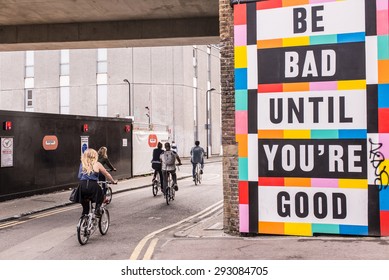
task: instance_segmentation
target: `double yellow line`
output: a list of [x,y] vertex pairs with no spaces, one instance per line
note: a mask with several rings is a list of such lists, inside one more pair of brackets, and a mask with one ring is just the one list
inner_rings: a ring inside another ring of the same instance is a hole
[[195,218],[199,217],[203,217],[207,214],[214,212],[215,212],[215,208],[219,208],[223,206],[223,202],[222,200],[218,202],[205,209],[198,213],[178,222],[153,232],[144,237],[138,244],[135,248],[133,252],[130,257],[130,260],[138,260],[139,257],[143,249],[150,239],[151,241],[148,248],[145,253],[142,259],[145,260],[150,260],[159,239],[154,237],[158,234],[162,232],[180,225]]
[[[54,215],[56,214],[65,212],[79,208],[79,205],[73,205],[75,206],[70,206],[62,208],[46,211],[39,213],[29,215],[24,217],[17,220],[6,222],[0,224],[0,229],[3,229],[11,227],[25,223],[29,221]],[[25,220],[20,220],[23,219]]]

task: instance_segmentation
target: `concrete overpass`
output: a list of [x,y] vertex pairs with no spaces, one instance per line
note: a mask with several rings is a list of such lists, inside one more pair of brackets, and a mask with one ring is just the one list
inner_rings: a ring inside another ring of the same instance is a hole
[[0,51],[77,48],[126,47],[136,47],[174,45],[210,44],[219,42],[219,0],[1,0],[0,5]]

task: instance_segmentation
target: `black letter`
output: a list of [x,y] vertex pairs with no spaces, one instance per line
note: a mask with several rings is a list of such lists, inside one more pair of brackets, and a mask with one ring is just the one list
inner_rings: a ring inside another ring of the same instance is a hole
[[[333,218],[336,219],[342,219],[346,218],[347,214],[346,197],[343,193],[333,193],[332,197],[333,209]],[[338,201],[340,201],[341,207],[341,212],[339,213]]]
[[283,107],[282,100],[280,97],[278,100],[278,108],[277,112],[278,114],[278,118],[275,117],[275,104],[274,99],[270,99],[270,118],[272,123],[277,124],[281,123],[283,118]]
[[346,123],[346,122],[350,123],[354,120],[350,117],[350,118],[345,117],[345,98],[346,97],[342,96],[339,101],[340,101],[339,110],[340,108],[340,122]]
[[[328,212],[327,205],[327,198],[325,194],[321,192],[314,194],[314,214],[316,218],[321,219],[325,218],[326,217]],[[321,210],[322,210],[320,214],[319,207],[319,199],[321,199]]]
[[333,97],[329,97],[328,100],[328,119],[329,123],[333,123],[334,121],[334,99]]
[[324,17],[316,15],[318,14],[316,13],[321,10],[324,10],[324,6],[315,6],[317,7],[312,7],[312,32],[315,32],[324,31],[324,27],[322,26],[319,27],[317,24],[318,24],[318,21],[322,21]]
[[306,32],[307,28],[306,17],[307,14],[305,9],[303,8],[295,8],[293,9],[294,23],[294,33],[302,33]]
[[318,123],[319,121],[319,102],[323,102],[323,98],[321,97],[310,97],[308,101],[313,103],[313,115],[314,123]]
[[288,204],[283,207],[283,203],[282,199],[285,198],[285,201],[290,201],[290,197],[289,193],[285,192],[280,192],[277,196],[277,211],[279,215],[279,216],[284,217],[290,216],[290,205]]
[[[295,209],[296,215],[300,218],[304,218],[308,216],[308,210],[309,212],[308,205],[308,196],[307,194],[302,192],[298,192],[295,197]],[[303,200],[302,210],[301,207],[301,197]]]
[[303,123],[304,121],[304,103],[303,98],[299,98],[299,109],[294,102],[293,98],[288,98],[288,123],[293,123],[293,112],[296,117],[299,123]]

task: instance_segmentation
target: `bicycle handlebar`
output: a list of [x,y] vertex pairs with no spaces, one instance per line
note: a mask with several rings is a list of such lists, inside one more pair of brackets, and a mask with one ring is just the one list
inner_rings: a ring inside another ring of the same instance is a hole
[[115,182],[107,181],[97,181],[98,184],[117,184],[118,182],[118,180],[113,181]]

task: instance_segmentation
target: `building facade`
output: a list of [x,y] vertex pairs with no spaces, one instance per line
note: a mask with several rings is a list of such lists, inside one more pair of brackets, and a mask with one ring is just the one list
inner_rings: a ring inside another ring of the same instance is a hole
[[133,118],[138,127],[155,130],[168,129],[170,141],[174,140],[178,144],[180,156],[188,156],[195,140],[199,140],[204,147],[208,143],[210,154],[221,154],[221,113],[220,66],[219,47],[210,46],[188,46],[141,48],[97,49],[85,49],[44,51],[0,52],[0,110],[22,111],[90,116]]

